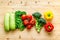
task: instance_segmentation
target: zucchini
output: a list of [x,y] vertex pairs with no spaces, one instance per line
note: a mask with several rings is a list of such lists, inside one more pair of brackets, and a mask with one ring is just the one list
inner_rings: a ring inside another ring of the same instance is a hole
[[9,16],[10,16],[8,12],[4,17],[4,27],[5,31],[9,31],[10,30],[9,27]]
[[15,13],[13,12],[11,13],[10,14],[10,30],[15,30],[16,29],[15,24]]

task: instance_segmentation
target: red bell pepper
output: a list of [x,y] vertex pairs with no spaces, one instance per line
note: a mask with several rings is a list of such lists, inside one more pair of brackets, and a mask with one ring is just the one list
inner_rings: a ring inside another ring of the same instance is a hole
[[49,22],[47,23],[46,23],[44,27],[47,32],[51,32],[54,28],[54,26]]

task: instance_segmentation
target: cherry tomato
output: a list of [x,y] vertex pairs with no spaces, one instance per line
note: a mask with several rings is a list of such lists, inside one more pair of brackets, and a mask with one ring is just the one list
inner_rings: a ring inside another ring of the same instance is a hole
[[28,25],[29,23],[29,21],[27,20],[25,20],[23,21],[24,25]]
[[26,19],[26,15],[22,15],[22,20],[25,20]]
[[30,22],[30,24],[35,25],[35,23],[36,23],[34,19],[33,18]]
[[27,15],[27,18],[29,21],[32,20],[32,15]]
[[27,29],[31,29],[33,27],[31,25],[27,25]]

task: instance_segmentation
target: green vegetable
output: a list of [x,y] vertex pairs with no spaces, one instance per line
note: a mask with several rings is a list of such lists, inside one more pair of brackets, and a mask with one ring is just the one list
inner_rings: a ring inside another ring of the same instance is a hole
[[42,15],[38,12],[34,12],[36,13],[32,14],[36,19],[39,19]]
[[36,13],[32,14],[36,20],[36,27],[35,25],[37,32],[40,32],[41,29],[46,22],[45,19],[41,18],[41,14],[38,12],[34,12]]
[[24,11],[20,12],[23,14],[21,15],[26,15],[26,12]]
[[10,30],[9,27],[9,16],[10,16],[8,12],[4,17],[4,27],[5,31],[9,31]]
[[25,27],[22,20],[20,18],[20,24],[19,22],[20,26],[19,24],[18,27],[22,32],[25,28]]
[[18,17],[24,15],[26,15],[26,13],[27,12],[23,11],[22,12],[18,10],[19,11],[14,12],[18,14],[15,15],[18,16]]
[[19,28],[22,32],[25,28],[25,27],[21,18],[21,17],[24,13],[25,16],[26,12],[22,11],[24,12],[18,11],[16,11],[15,14],[15,18],[16,24],[16,28]]
[[10,13],[10,28],[11,30],[15,30],[16,29],[15,24],[15,13],[11,12],[13,13]]
[[37,20],[36,23],[36,28],[37,32],[40,32],[41,28],[44,27],[42,26],[46,24],[46,23],[45,19],[41,18]]
[[42,26],[45,24],[46,24],[46,20],[42,18],[38,19],[39,24]]

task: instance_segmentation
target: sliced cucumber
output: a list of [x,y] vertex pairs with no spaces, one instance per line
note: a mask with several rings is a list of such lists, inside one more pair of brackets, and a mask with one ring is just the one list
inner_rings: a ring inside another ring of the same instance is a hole
[[9,31],[10,30],[9,27],[9,16],[10,16],[8,12],[4,17],[4,27],[5,31]]
[[13,12],[11,13],[10,14],[10,28],[11,30],[15,30],[16,29],[15,24],[15,13]]

